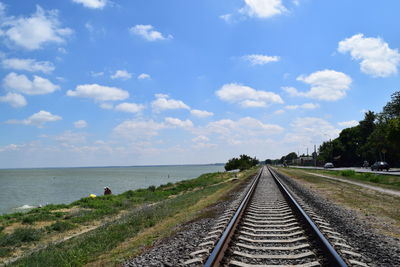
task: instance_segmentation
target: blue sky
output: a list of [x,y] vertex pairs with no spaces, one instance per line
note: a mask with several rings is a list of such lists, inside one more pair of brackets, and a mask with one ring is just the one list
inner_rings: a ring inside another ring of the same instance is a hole
[[379,3],[367,0],[287,0],[205,0],[201,1],[153,0],[139,1],[123,0],[76,0],[48,1],[2,0],[0,6],[0,168],[208,163],[221,162],[243,153],[262,159],[279,157],[293,151],[303,153],[326,140],[336,137],[341,129],[356,125],[366,110],[379,111],[399,85],[400,37],[397,25],[400,2],[395,0]]

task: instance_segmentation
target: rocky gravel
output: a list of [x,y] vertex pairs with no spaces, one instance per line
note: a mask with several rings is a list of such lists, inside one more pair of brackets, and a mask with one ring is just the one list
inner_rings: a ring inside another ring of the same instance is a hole
[[[348,244],[352,246],[357,252],[362,254],[368,266],[391,266],[400,266],[400,240],[386,236],[373,232],[369,226],[358,218],[356,213],[334,204],[321,196],[314,193],[294,180],[284,175],[279,174],[285,184],[316,213],[328,222],[334,229],[345,237]],[[123,266],[179,266],[187,260],[191,258],[189,254],[194,251],[214,225],[218,216],[225,210],[232,205],[232,201],[240,197],[247,185],[246,183],[238,190],[230,195],[229,200],[218,203],[208,209],[214,216],[207,218],[202,218],[176,227],[177,232],[174,236],[163,239],[157,242],[150,248],[144,251],[140,256],[130,259],[123,264]]]
[[314,211],[316,213],[330,223],[333,228],[344,236],[346,240],[358,253],[362,254],[367,261],[366,263],[370,266],[377,266],[381,267],[386,266],[391,267],[396,266],[400,266],[400,239],[386,236],[374,232],[368,224],[360,220],[355,212],[336,205],[319,195],[315,194],[294,180],[280,173],[280,177],[283,181],[296,195],[310,206]]
[[212,217],[203,218],[181,225],[176,226],[177,231],[175,235],[158,241],[150,248],[145,250],[140,256],[128,260],[122,265],[127,267],[140,266],[178,266],[191,258],[189,254],[197,249],[198,244],[204,242],[203,238],[207,235],[211,228],[214,226],[219,215],[230,207],[234,201],[242,196],[248,185],[249,179],[248,182],[243,184],[235,191],[229,195],[228,200],[220,202],[208,208],[207,213]]

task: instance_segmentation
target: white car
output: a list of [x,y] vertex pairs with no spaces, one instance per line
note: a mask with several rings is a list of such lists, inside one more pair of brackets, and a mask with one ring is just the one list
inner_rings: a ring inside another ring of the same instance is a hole
[[324,168],[334,168],[334,167],[333,163],[327,162],[329,163],[325,163]]

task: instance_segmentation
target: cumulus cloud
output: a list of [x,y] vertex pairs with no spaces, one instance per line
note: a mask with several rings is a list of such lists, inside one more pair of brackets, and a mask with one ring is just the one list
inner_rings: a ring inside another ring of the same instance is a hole
[[7,58],[9,59],[6,59],[2,60],[2,64],[3,68],[9,69],[22,70],[32,72],[37,72],[50,73],[55,69],[54,64],[48,61],[37,61],[33,59],[31,59]]
[[87,123],[85,120],[79,120],[74,122],[74,127],[77,128],[86,128],[88,124]]
[[291,130],[284,138],[285,142],[290,143],[297,143],[300,145],[312,145],[320,143],[325,140],[330,139],[336,138],[339,134],[340,130],[328,122],[320,118],[314,117],[304,117],[295,119],[291,124]]
[[13,93],[8,92],[5,96],[0,96],[0,102],[4,102],[10,104],[12,107],[17,108],[22,107],[27,105],[27,102],[24,96],[23,96],[19,94]]
[[173,39],[173,36],[171,35],[165,36],[160,32],[153,29],[155,28],[151,25],[135,25],[129,29],[130,33],[133,34],[141,36],[143,38],[148,41],[155,41],[160,40]]
[[186,128],[193,127],[193,125],[192,121],[188,120],[181,120],[177,118],[167,117],[165,119],[166,124],[169,125],[176,127]]
[[71,0],[76,3],[81,4],[86,7],[88,8],[97,9],[101,9],[105,7],[107,5],[108,1],[109,0]]
[[170,99],[168,95],[162,94],[157,94],[155,95],[156,99],[151,103],[152,109],[156,112],[160,112],[165,110],[182,109],[190,109],[190,107],[183,102],[179,100]]
[[54,139],[59,142],[64,146],[68,146],[67,147],[73,144],[77,144],[86,142],[86,134],[82,133],[77,133],[70,131],[66,131],[60,135],[56,136]]
[[140,104],[132,103],[120,103],[122,104],[118,104],[115,108],[115,110],[124,112],[133,113],[137,113],[144,109],[144,106]]
[[302,96],[321,100],[330,101],[335,101],[340,99],[346,96],[346,91],[350,89],[350,87],[352,80],[349,76],[343,73],[332,70],[321,70],[313,73],[307,76],[302,75],[297,78],[297,80],[311,85],[311,89],[306,92],[299,92],[296,88],[292,87],[283,87],[282,89],[288,93],[292,96]]
[[109,110],[114,108],[114,106],[112,104],[108,103],[101,103],[100,106],[100,108]]
[[276,62],[280,60],[281,59],[277,56],[270,56],[258,54],[254,54],[250,55],[246,55],[242,57],[243,60],[248,61],[249,61],[251,65],[262,65],[266,64],[270,62]]
[[159,134],[159,130],[166,128],[166,125],[163,123],[159,123],[152,120],[125,120],[120,124],[116,126],[113,130],[114,134],[120,137],[133,140],[140,139],[148,139],[155,136]]
[[237,120],[225,119],[211,122],[202,130],[204,135],[216,134],[223,140],[229,143],[234,145],[246,143],[251,142],[255,142],[257,139],[276,134],[280,133],[284,130],[281,126],[274,124],[270,124],[264,123],[254,118],[250,117],[245,117]]
[[19,124],[37,126],[35,127],[42,128],[46,123],[50,122],[54,122],[63,119],[60,116],[51,114],[50,112],[42,110],[32,115],[28,118],[23,120],[10,120],[5,122],[8,124]]
[[285,106],[285,108],[290,110],[303,109],[310,109],[310,110],[314,109],[319,108],[319,104],[309,103],[305,103],[301,105],[289,105]]
[[25,94],[32,95],[36,95],[47,94],[52,93],[60,88],[59,86],[54,84],[47,79],[34,75],[32,81],[24,75],[19,75],[13,72],[11,72],[5,77],[3,81],[4,87],[9,90],[19,92]]
[[272,92],[262,91],[256,90],[250,87],[234,83],[229,83],[231,84],[226,84],[221,87],[217,92],[216,90],[216,95],[222,100],[231,103],[237,103],[243,107],[247,108],[248,107],[265,107],[273,103],[283,103],[282,98],[278,95]]
[[150,79],[151,79],[151,76],[149,74],[143,73],[139,75],[138,75],[137,79],[141,80]]
[[356,34],[349,38],[340,41],[338,47],[338,51],[342,53],[350,52],[351,55],[354,60],[360,60],[361,71],[375,77],[386,77],[397,73],[398,69],[397,68],[400,62],[400,54],[397,49],[391,49],[387,43],[382,38],[368,38],[361,34]]
[[112,76],[111,74],[111,79],[118,79],[127,80],[131,78],[132,76],[133,75],[125,70],[117,70]]
[[347,128],[348,127],[353,127],[358,125],[360,123],[356,120],[351,120],[349,121],[345,121],[336,123],[339,125],[339,126]]
[[75,90],[76,91],[70,90],[67,91],[67,96],[78,97],[91,98],[97,101],[113,101],[124,100],[129,97],[129,93],[119,88],[113,87],[104,86],[96,84],[86,84],[82,85],[78,85]]
[[201,142],[208,142],[210,139],[206,136],[202,135],[199,135],[192,139],[192,141],[196,143]]
[[56,43],[58,44],[66,42],[64,38],[74,32],[69,28],[61,28],[58,18],[58,11],[54,10],[47,11],[39,6],[36,7],[36,12],[29,17],[3,17],[2,29],[3,33],[2,35],[10,42],[18,46],[28,50],[32,50],[41,49],[46,43]]
[[242,13],[252,17],[265,18],[269,18],[273,16],[281,14],[287,11],[281,0],[244,0],[245,4],[245,6],[239,11]]
[[202,110],[193,109],[189,112],[191,112],[191,114],[195,116],[200,118],[204,118],[209,117],[214,115],[214,113]]

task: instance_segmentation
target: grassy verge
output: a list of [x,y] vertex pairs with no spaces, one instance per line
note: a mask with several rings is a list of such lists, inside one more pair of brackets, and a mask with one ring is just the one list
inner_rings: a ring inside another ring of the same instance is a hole
[[[135,237],[139,232],[153,227],[174,217],[183,210],[190,210],[192,206],[204,198],[229,187],[227,181],[235,175],[231,173],[214,173],[200,176],[196,179],[184,181],[174,184],[170,184],[133,191],[128,191],[122,194],[95,198],[85,198],[68,205],[51,205],[40,209],[36,209],[26,214],[14,214],[2,216],[1,221],[3,229],[0,235],[0,258],[12,255],[16,248],[22,251],[39,245],[41,241],[51,236],[53,232],[63,233],[61,237],[67,236],[70,230],[83,224],[107,217],[109,218],[119,213],[121,215],[118,219],[105,224],[91,231],[55,245],[50,245],[45,249],[38,251],[11,264],[17,266],[80,266],[93,261],[103,254],[117,248],[126,240]],[[21,229],[27,229],[33,233],[28,235],[36,234],[35,238],[15,238],[18,228],[8,234],[6,230],[15,223],[22,225]],[[45,221],[45,227],[31,227],[41,221]],[[35,218],[24,226],[24,218]],[[128,211],[135,207],[135,212]],[[148,242],[151,238],[144,238]]]
[[354,185],[338,181],[326,179],[309,174],[307,174],[308,170],[285,168],[278,168],[279,171],[293,178],[318,194],[339,205],[343,206],[356,212],[362,221],[368,222],[374,229],[383,234],[399,238],[400,236],[400,211],[398,207],[400,206],[400,198],[395,196],[381,193],[374,190],[367,189]]
[[[303,170],[311,173],[324,174],[350,180],[357,181],[372,185],[390,189],[395,189],[400,190],[400,176],[388,175],[383,175],[371,173],[359,173],[352,170],[317,170],[311,169],[313,170]],[[297,167],[292,169],[298,169]]]

